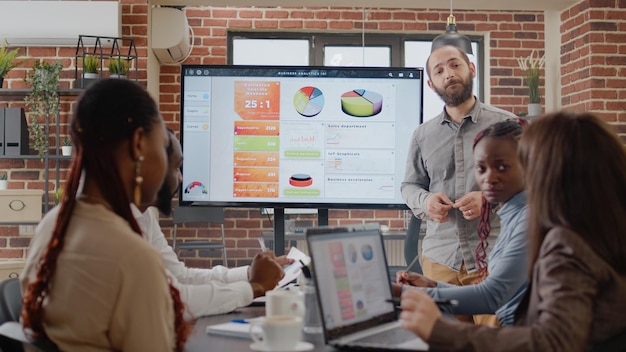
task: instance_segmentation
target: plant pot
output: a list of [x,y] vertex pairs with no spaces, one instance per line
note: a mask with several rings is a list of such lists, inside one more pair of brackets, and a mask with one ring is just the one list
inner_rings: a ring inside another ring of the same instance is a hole
[[114,74],[110,74],[109,77],[112,78],[122,79],[126,79],[126,75]]
[[72,146],[61,146],[61,151],[63,156],[70,156],[72,153]]
[[86,88],[98,80],[99,80],[99,76],[98,73],[87,72],[83,72],[82,78],[78,83],[79,88]]
[[542,111],[541,110],[541,104],[537,103],[531,103],[533,104],[528,104],[528,117],[532,117],[541,115]]
[[8,180],[0,180],[0,190],[4,190],[8,189]]

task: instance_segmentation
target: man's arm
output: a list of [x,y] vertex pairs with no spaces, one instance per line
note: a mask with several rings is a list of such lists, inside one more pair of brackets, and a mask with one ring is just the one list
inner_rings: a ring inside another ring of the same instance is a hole
[[159,253],[163,260],[165,267],[172,276],[181,284],[191,284],[193,285],[204,284],[210,281],[218,281],[223,283],[227,283],[248,280],[248,266],[244,266],[231,269],[221,266],[216,266],[211,269],[207,269],[187,268],[178,258],[176,254],[165,238],[160,226],[157,218],[149,208],[137,219],[144,233],[144,237]]
[[412,135],[410,147],[407,157],[404,180],[401,184],[401,193],[404,200],[407,205],[418,218],[423,219],[428,216],[427,209],[427,200],[431,193],[427,190],[430,182],[428,173],[424,167],[421,157],[421,153],[418,141],[418,129]]

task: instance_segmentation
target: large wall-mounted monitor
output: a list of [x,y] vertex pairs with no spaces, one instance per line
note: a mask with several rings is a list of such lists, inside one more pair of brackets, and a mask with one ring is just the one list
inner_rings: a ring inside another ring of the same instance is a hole
[[181,205],[235,206],[302,208],[406,208],[400,192],[412,132],[423,120],[423,70],[418,68],[304,67],[183,65],[181,75],[181,138],[184,156],[182,188],[180,194]]

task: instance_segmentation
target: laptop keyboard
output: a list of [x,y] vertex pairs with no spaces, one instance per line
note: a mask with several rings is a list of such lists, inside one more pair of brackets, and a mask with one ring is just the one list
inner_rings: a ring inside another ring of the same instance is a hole
[[416,335],[409,331],[405,329],[397,328],[387,330],[376,334],[359,339],[353,342],[356,343],[366,345],[393,345],[402,343],[416,338]]

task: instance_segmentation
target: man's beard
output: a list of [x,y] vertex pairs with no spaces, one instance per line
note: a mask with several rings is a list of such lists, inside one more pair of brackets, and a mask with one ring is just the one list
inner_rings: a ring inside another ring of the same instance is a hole
[[439,90],[436,86],[435,91],[440,97],[444,102],[446,106],[455,107],[460,105],[471,98],[473,95],[473,82],[472,78],[468,74],[468,83],[464,84],[462,80],[454,80],[447,83],[446,87],[452,84],[456,83],[460,83],[463,87],[462,91],[457,92],[447,93],[446,89]]
[[162,185],[161,189],[157,192],[157,198],[155,206],[164,216],[170,216],[172,209],[172,200],[173,196],[177,193],[178,187],[173,191],[166,182]]

